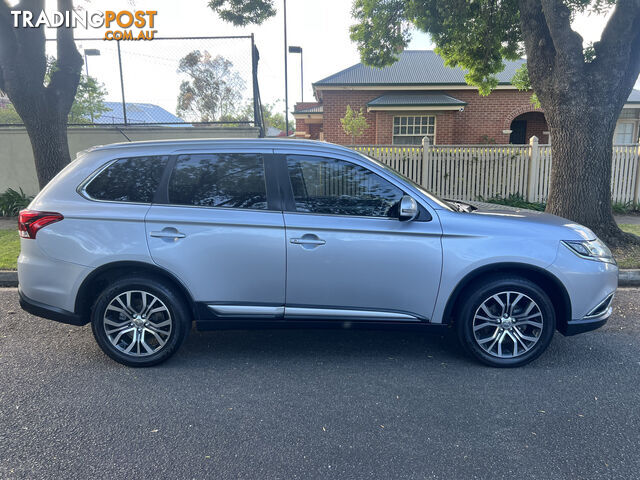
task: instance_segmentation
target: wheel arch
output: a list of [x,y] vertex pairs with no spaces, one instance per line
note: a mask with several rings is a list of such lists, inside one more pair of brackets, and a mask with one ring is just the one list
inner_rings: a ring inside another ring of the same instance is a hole
[[76,296],[74,312],[83,318],[87,318],[90,312],[91,307],[96,296],[109,282],[124,275],[141,274],[150,276],[161,279],[173,285],[186,302],[193,318],[196,318],[195,303],[191,294],[186,286],[177,277],[166,270],[156,265],[143,262],[133,261],[120,261],[103,265],[97,268],[88,275],[83,281]]
[[556,323],[557,329],[562,330],[571,318],[571,303],[569,295],[565,286],[555,275],[544,269],[529,264],[508,262],[510,263],[503,263],[486,265],[470,272],[458,283],[447,301],[443,316],[443,323],[453,324],[458,305],[458,300],[461,294],[476,281],[483,277],[503,274],[518,275],[532,281],[545,291],[553,304],[556,315]]

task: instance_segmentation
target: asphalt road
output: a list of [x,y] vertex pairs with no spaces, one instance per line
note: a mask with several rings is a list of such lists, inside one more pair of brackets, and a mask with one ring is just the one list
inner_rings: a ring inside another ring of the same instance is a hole
[[615,303],[615,314],[604,329],[571,338],[556,335],[549,350],[535,363],[517,370],[499,370],[480,366],[462,354],[451,336],[381,331],[259,331],[193,332],[178,354],[166,364],[150,369],[128,369],[105,357],[94,342],[89,328],[70,327],[30,316],[19,309],[16,289],[0,290],[0,478],[273,479],[333,478],[338,479],[517,479],[637,478],[640,474],[640,289],[620,290]]

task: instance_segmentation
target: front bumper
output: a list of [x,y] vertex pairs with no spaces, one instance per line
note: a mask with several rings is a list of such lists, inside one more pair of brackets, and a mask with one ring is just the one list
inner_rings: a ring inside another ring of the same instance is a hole
[[80,315],[55,307],[38,302],[29,298],[19,289],[19,299],[21,308],[32,315],[56,321],[61,323],[79,326],[85,325],[89,322],[80,316]]
[[604,326],[612,313],[612,306],[607,311],[599,317],[582,319],[568,321],[564,328],[559,328],[561,333],[566,336],[570,336],[594,330]]
[[581,319],[568,321],[564,328],[559,328],[560,331],[566,336],[582,333],[600,328],[605,324],[612,313],[612,304],[614,296],[614,293],[612,293],[590,311],[588,315]]

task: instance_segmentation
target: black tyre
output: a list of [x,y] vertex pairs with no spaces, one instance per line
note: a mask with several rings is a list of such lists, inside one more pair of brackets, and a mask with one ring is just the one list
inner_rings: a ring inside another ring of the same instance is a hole
[[527,279],[519,277],[493,277],[475,283],[462,294],[462,303],[456,319],[456,327],[459,339],[467,351],[483,363],[496,367],[515,367],[524,365],[536,359],[548,346],[554,334],[556,325],[555,312],[549,297],[539,286]]
[[98,344],[107,355],[116,361],[125,365],[135,367],[147,367],[163,362],[176,352],[186,337],[191,325],[191,316],[185,302],[180,295],[175,292],[171,285],[152,277],[137,275],[130,278],[119,279],[104,289],[94,303],[91,314],[92,331]]

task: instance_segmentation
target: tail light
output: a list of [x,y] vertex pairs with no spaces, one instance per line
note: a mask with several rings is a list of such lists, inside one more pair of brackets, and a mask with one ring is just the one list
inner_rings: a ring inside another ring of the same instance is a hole
[[63,215],[55,212],[43,212],[32,210],[23,210],[19,212],[18,228],[20,237],[27,239],[35,239],[38,231],[42,228],[50,224],[63,220]]

